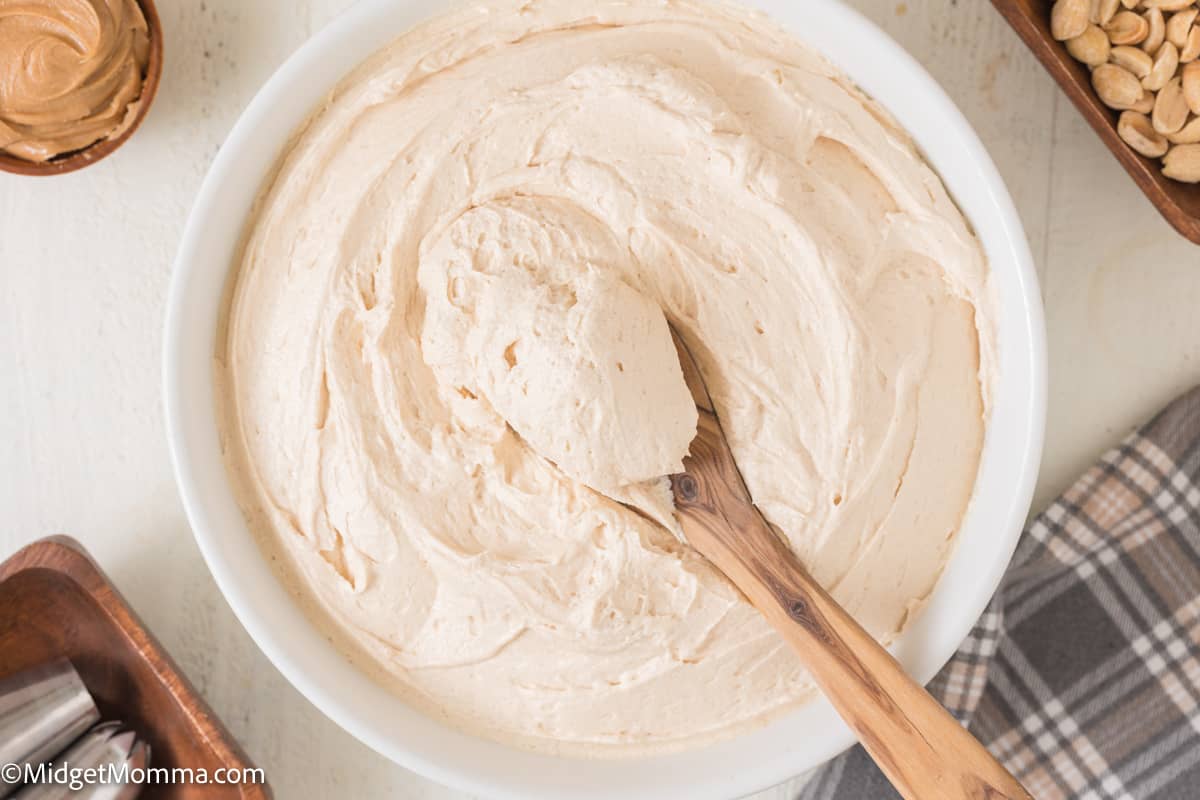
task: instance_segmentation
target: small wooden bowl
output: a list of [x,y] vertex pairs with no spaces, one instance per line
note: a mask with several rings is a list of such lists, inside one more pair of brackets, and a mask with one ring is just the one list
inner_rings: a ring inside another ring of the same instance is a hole
[[1089,70],[1070,56],[1063,44],[1053,39],[1050,30],[1050,16],[1051,0],[992,0],[993,4],[1008,21],[1053,77],[1146,195],[1171,225],[1191,241],[1200,244],[1200,185],[1186,184],[1166,178],[1161,172],[1161,162],[1138,154],[1123,142],[1115,129],[1119,114],[1102,104],[1092,89]]
[[[253,769],[250,761],[170,658],[79,544],[66,537],[55,537],[30,544],[0,566],[0,678],[61,657],[71,660],[98,704],[103,719],[121,720],[151,744],[151,767],[206,769],[211,782],[217,769]],[[140,796],[152,800],[269,800],[271,793],[266,783],[234,785],[148,784]]]
[[153,0],[138,0],[149,29],[149,54],[139,106],[131,123],[119,136],[99,141],[82,149],[59,155],[45,162],[33,162],[0,152],[0,171],[31,176],[46,176],[72,172],[95,163],[113,152],[132,136],[145,118],[154,99],[161,79],[163,60],[163,39],[161,23]]

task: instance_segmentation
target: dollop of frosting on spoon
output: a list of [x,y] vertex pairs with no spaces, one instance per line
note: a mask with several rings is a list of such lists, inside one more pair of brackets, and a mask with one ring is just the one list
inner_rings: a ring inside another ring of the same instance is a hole
[[526,443],[570,477],[606,493],[682,471],[682,460],[697,430],[697,409],[685,382],[665,315],[657,304],[612,273],[594,265],[573,263],[570,248],[558,248],[538,221],[539,205],[517,199],[470,210],[447,228],[422,257],[419,282],[427,300],[421,351],[443,388],[484,399]]

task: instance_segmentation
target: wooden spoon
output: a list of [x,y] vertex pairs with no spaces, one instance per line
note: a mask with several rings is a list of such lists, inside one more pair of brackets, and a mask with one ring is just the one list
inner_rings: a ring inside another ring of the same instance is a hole
[[683,371],[699,410],[698,432],[683,463],[686,472],[669,476],[680,523],[689,544],[721,570],[794,648],[816,682],[897,790],[908,800],[1033,799],[1020,783],[965,729],[903,670],[899,663],[816,582],[758,512],[741,477],[696,364],[677,332],[673,332]]

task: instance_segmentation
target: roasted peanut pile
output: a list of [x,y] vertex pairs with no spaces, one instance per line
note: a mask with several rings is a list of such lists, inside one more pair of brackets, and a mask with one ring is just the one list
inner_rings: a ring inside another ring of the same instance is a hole
[[1056,0],[1051,10],[1051,31],[1055,39],[1064,42],[1071,56],[1090,67],[1093,86],[1102,103],[1121,112],[1117,128],[1122,139],[1136,151],[1150,158],[1161,158],[1163,174],[1175,180],[1192,183],[1200,183],[1200,60],[1200,24],[1200,0]]

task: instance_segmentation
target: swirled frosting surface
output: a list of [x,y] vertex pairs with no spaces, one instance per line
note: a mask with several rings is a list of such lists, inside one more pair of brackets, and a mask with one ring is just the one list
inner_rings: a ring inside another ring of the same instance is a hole
[[149,51],[149,29],[137,0],[0,0],[0,150],[30,161],[41,162],[119,134],[131,125],[142,90]]
[[973,233],[904,132],[830,65],[766,19],[736,7],[679,0],[489,0],[435,19],[406,34],[347,77],[290,144],[260,202],[237,273],[217,371],[229,469],[252,525],[296,596],[352,659],[421,708],[481,735],[541,750],[632,756],[725,738],[803,703],[812,686],[796,657],[727,581],[677,538],[661,474],[695,425],[663,336],[667,320],[681,331],[700,366],[743,474],[758,506],[833,595],[882,640],[895,635],[936,585],[970,500],[984,435],[993,349],[986,263]]

